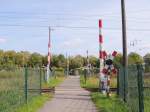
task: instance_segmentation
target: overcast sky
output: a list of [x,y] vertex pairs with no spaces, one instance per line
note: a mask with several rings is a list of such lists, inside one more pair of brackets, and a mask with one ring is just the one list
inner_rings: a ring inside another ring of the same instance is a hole
[[[103,29],[104,43],[103,48],[110,54],[113,50],[117,50],[118,52],[122,52],[121,15],[120,0],[0,0],[0,48],[4,50],[14,50],[18,51],[25,50],[32,52],[38,52],[43,54],[47,54],[48,30],[48,26],[51,26],[53,30],[51,33],[52,47],[52,53],[55,54],[63,53],[65,55],[67,51],[71,55],[76,55],[78,54],[85,55],[87,49],[91,55],[98,55],[98,19],[103,19]],[[127,20],[127,26],[128,48],[128,52],[134,51],[143,55],[148,52],[150,52],[150,27],[150,6],[149,8],[150,0],[126,0]],[[129,44],[133,44],[134,40],[134,47]]]

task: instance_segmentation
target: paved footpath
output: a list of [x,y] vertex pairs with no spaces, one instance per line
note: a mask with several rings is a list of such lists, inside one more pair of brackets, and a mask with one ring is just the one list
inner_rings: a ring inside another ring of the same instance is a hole
[[56,87],[56,89],[55,93],[54,98],[46,103],[43,108],[38,111],[39,112],[97,112],[96,109],[96,108],[92,101],[91,102],[90,94],[89,92],[85,90],[80,87],[80,83],[79,76],[70,76],[58,87]]

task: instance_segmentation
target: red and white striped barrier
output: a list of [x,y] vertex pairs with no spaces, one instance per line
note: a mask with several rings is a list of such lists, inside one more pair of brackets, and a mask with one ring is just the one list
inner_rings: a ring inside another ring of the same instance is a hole
[[104,66],[104,61],[103,57],[104,59],[103,50],[103,46],[102,48],[103,42],[102,29],[102,20],[99,20],[99,60],[100,66],[99,64],[100,69],[99,67],[100,82],[102,92],[105,92],[105,83],[106,81],[105,76],[102,71]]
[[103,52],[103,46],[102,48],[103,44],[102,28],[102,20],[99,20],[99,57],[100,65],[100,69],[99,74],[100,72],[100,77],[101,89],[103,93],[107,93],[108,97],[110,94],[110,87],[111,75],[112,73],[116,73],[118,71],[114,68],[113,64],[113,60],[114,58],[117,54],[117,53],[115,50],[112,54],[108,55],[107,54],[104,50]]

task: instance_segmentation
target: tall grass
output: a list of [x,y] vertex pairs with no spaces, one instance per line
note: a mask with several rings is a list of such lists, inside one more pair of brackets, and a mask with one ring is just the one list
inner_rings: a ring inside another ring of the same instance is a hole
[[[112,94],[112,96],[108,98],[107,97],[107,96],[102,94],[98,92],[92,92],[91,95],[91,97],[93,101],[96,105],[99,111],[102,112],[128,112],[127,109],[126,105],[117,98],[115,94]],[[87,78],[86,84],[85,81],[84,77],[82,74],[80,77],[80,83],[81,87],[85,88],[89,90],[92,90],[99,87],[99,80],[98,76],[95,75],[91,77]],[[111,87],[116,87],[117,85],[117,81],[116,76],[113,76],[111,82]]]
[[52,95],[48,94],[50,95],[46,94],[45,94],[43,95],[34,97],[28,104],[25,104],[14,110],[14,112],[37,112],[39,108],[41,108],[48,99],[52,98]]
[[97,76],[96,75],[91,77],[88,77],[86,81],[85,80],[84,76],[82,74],[80,77],[80,83],[81,87],[89,89],[92,88],[98,88],[99,86],[99,80]]
[[[90,77],[87,78],[86,83],[83,75],[80,76],[80,77],[80,83],[81,87],[86,88],[98,88],[99,86],[99,79],[98,75],[94,75]],[[117,77],[116,76],[112,76],[111,78],[110,85],[111,88],[117,88]]]
[[148,88],[146,88],[144,90],[144,112],[150,112],[150,74],[148,74],[144,76],[144,86]]
[[0,71],[0,112],[11,112],[11,110],[12,110],[20,105],[22,105],[23,104],[25,99],[24,98],[23,85],[24,87],[23,80],[24,82],[23,77],[23,71],[22,69],[18,69],[14,71]]
[[[28,103],[26,106],[25,101],[24,83],[25,81],[24,75],[25,73],[24,69],[15,69],[12,71],[6,71],[4,70],[0,71],[0,112],[34,112],[45,102],[48,97],[44,95],[40,96],[40,91],[33,92],[29,92],[28,90]],[[40,77],[40,73],[39,69],[36,69],[28,68],[28,89],[40,89]],[[59,71],[59,76],[53,77],[51,77],[48,84],[44,83],[43,79],[42,82],[42,86],[43,88],[54,87],[61,83],[65,78],[64,79],[64,74],[62,75]],[[42,75],[46,75],[44,71]],[[44,76],[41,77],[42,79]]]
[[96,105],[99,111],[100,112],[128,112],[128,110],[126,104],[125,105],[122,101],[118,100],[120,99],[118,98],[113,94],[111,97],[107,98],[106,95],[104,95],[100,93],[92,93],[91,96],[93,101]]

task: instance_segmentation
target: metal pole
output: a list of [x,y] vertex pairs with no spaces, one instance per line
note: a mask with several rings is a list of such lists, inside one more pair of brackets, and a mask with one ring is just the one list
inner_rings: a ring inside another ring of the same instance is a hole
[[66,76],[68,76],[68,70],[67,72],[68,62],[68,57],[66,52]]
[[126,102],[127,88],[127,68],[128,64],[127,55],[127,44],[126,29],[126,20],[125,5],[125,1],[123,0],[121,0],[121,4],[122,18],[122,36],[123,50],[123,61],[124,75],[124,101]]
[[51,32],[52,30],[50,26],[49,29],[49,46],[48,44],[49,48],[48,46],[49,58],[50,58],[49,61],[49,67],[51,67]]
[[139,112],[144,112],[144,98],[143,91],[144,93],[143,84],[143,69],[142,65],[137,65],[138,75],[137,76],[138,82],[138,86],[139,100]]
[[27,103],[28,99],[27,101],[28,97],[28,70],[26,65],[25,67],[25,83],[24,87],[25,99],[26,105]]
[[99,64],[100,62],[99,69],[99,90],[103,89],[100,87],[103,87],[104,82],[102,81],[101,80],[102,77],[104,77],[102,73],[101,73],[104,65],[103,62],[103,55],[102,46],[103,42],[102,29],[102,20],[99,20]]
[[88,49],[87,51],[87,75],[90,75],[90,69],[89,58]]
[[69,57],[66,52],[66,74],[68,77],[69,73]]
[[118,67],[117,70],[118,68],[117,77],[117,94],[119,97],[120,89],[120,84],[119,80],[120,76],[119,78],[120,73],[120,69]]
[[49,70],[50,67],[51,57],[50,50],[51,44],[50,40],[51,42],[50,36],[51,28],[49,26],[49,35],[48,48],[48,58],[47,71],[47,78],[46,76],[47,83],[49,81],[50,69]]
[[67,72],[69,76],[69,66],[70,68],[69,63],[70,65],[69,59],[69,55],[68,57],[67,66],[68,64],[67,68]]
[[40,71],[40,95],[42,92],[42,70],[41,67],[39,73]]

